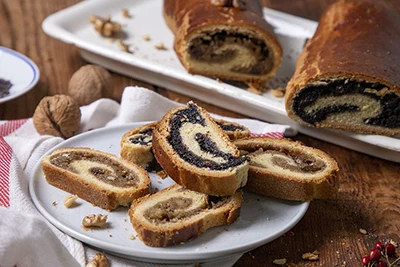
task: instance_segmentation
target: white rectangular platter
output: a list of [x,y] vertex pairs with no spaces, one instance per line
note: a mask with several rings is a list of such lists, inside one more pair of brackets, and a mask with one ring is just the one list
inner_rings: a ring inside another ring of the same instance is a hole
[[[287,117],[284,105],[284,99],[274,97],[269,91],[260,96],[229,84],[198,75],[188,74],[179,61],[172,47],[174,37],[164,21],[162,14],[162,0],[134,0],[130,1],[120,0],[88,0],[60,11],[46,18],[42,25],[44,30],[47,34],[64,42],[77,46],[80,50],[81,56],[87,61],[101,65],[113,71],[138,79],[146,81],[195,98],[251,117],[270,122],[291,125],[300,132],[313,137],[364,153],[388,160],[400,162],[400,138],[371,135],[363,135],[343,131],[311,128],[302,126],[294,122]],[[284,87],[294,72],[296,61],[304,46],[305,41],[313,35],[317,27],[317,22],[312,21],[277,11],[264,8],[264,16],[273,27],[284,51],[282,64],[276,76],[267,82],[270,88]],[[93,28],[89,21],[91,15],[105,16],[110,14],[112,19],[121,23],[124,35],[122,40],[131,47],[132,54],[121,51],[117,43],[100,36]],[[128,8],[131,18],[122,17],[122,8]],[[159,43],[163,43],[167,49],[159,50],[154,47]],[[143,40],[145,35],[150,37],[149,41]]]

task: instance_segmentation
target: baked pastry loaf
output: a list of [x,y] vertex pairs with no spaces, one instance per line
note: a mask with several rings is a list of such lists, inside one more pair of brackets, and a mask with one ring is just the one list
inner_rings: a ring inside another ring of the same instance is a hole
[[178,183],[192,190],[211,195],[222,196],[233,195],[237,189],[245,185],[247,180],[248,164],[248,159],[245,157],[240,157],[240,154],[236,147],[230,142],[229,138],[214,121],[206,111],[191,101],[185,106],[173,109],[168,112],[157,125],[153,133],[153,151],[157,161],[170,177]]
[[330,198],[336,195],[338,185],[336,181],[336,175],[338,171],[338,166],[335,160],[325,153],[317,149],[308,147],[296,142],[286,139],[278,139],[264,137],[260,138],[247,138],[234,141],[234,144],[250,158],[250,164],[248,181],[245,189],[268,196],[290,200],[308,201],[314,199]]
[[133,201],[129,212],[130,220],[139,237],[146,245],[154,247],[165,247],[180,244],[200,235],[209,228],[222,225],[231,224],[239,217],[242,200],[242,193],[239,189],[233,196],[227,197],[211,197],[204,194],[189,190],[176,184],[153,194]]
[[119,158],[114,155],[87,148],[60,148],[44,158],[41,164],[45,177],[48,183],[72,194],[78,195],[81,198],[95,205],[108,210],[112,210],[119,206],[128,206],[132,200],[145,195],[149,193],[150,179],[147,172],[139,166]]
[[234,140],[242,138],[249,137],[251,134],[248,128],[238,123],[234,122],[232,122],[220,119],[214,119],[214,120],[228,136],[231,140]]
[[132,129],[132,130],[124,134],[122,138],[120,143],[121,149],[120,153],[121,157],[138,165],[144,168],[148,171],[157,171],[161,169],[154,157],[152,150],[152,137],[154,128],[158,122],[153,123],[144,125],[140,127]]
[[250,82],[264,81],[275,74],[280,64],[282,56],[282,50],[273,33],[272,27],[266,22],[263,16],[261,3],[257,0],[240,0],[241,7],[236,8],[226,0],[226,6],[218,6],[218,3],[214,4],[211,2],[224,2],[209,0],[164,0],[164,17],[167,24],[175,35],[174,48],[180,60],[188,72],[217,78]]
[[320,21],[319,26],[313,38],[309,40],[298,60],[295,73],[287,86],[286,101],[286,109],[289,116],[296,121],[310,126],[334,128],[353,131],[367,134],[394,135],[400,133],[400,29],[399,25],[400,15],[387,7],[379,1],[369,0],[340,0],[335,3],[325,12]]

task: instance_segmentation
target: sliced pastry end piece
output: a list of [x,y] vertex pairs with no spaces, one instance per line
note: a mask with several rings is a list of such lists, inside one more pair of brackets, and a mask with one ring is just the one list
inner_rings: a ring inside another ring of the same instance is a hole
[[181,186],[176,184],[158,192],[133,201],[129,212],[130,220],[139,237],[146,245],[154,247],[165,247],[180,244],[200,235],[209,228],[222,225],[231,224],[239,217],[242,200],[242,193],[239,189],[233,196],[227,197],[212,197],[204,194],[189,190]]
[[162,168],[158,164],[154,157],[152,150],[152,139],[154,127],[156,126],[157,122],[147,124],[137,128],[135,128],[128,132],[124,134],[122,138],[120,143],[121,147],[121,151],[120,153],[121,157],[140,166],[148,171],[158,171]]
[[164,0],[164,16],[167,24],[175,35],[174,48],[178,57],[184,66],[190,73],[203,75],[215,78],[252,82],[265,81],[276,73],[282,58],[282,49],[273,32],[272,26],[268,24],[263,15],[263,8],[260,1],[246,0],[240,1],[246,8],[236,8],[227,4],[233,1],[224,1],[228,6],[220,6],[223,1],[219,4],[211,3],[218,1],[198,0],[179,1],[173,0]]
[[214,121],[206,111],[191,101],[185,106],[173,109],[168,112],[158,124],[153,134],[153,151],[156,158],[160,165],[173,180],[189,189],[211,195],[222,196],[233,195],[237,189],[245,185],[247,180],[248,165],[248,161],[247,157],[241,157],[239,152],[235,146],[230,142],[229,138]]
[[95,205],[108,210],[114,209],[118,206],[128,206],[133,200],[149,193],[150,179],[147,172],[139,166],[110,154],[88,148],[60,148],[44,158],[41,164],[45,177],[48,183],[72,194],[77,195],[81,198]]
[[250,158],[250,165],[248,181],[245,189],[265,195],[290,200],[308,201],[314,199],[332,198],[336,195],[338,186],[336,179],[336,175],[338,171],[338,166],[335,160],[324,152],[317,149],[305,146],[300,143],[286,139],[276,139],[264,137],[262,138],[247,138],[234,141],[234,144]]
[[289,117],[298,122],[311,126],[333,128],[357,132],[364,134],[375,134],[391,136],[400,134],[400,28],[397,24],[400,20],[400,13],[384,4],[384,1],[368,0],[338,0],[328,7],[320,19],[318,27],[313,37],[308,41],[297,61],[296,70],[287,86],[286,100],[286,109]]
[[224,120],[222,119],[213,119],[229,137],[232,140],[240,139],[241,138],[250,137],[251,134],[248,128],[238,123]]

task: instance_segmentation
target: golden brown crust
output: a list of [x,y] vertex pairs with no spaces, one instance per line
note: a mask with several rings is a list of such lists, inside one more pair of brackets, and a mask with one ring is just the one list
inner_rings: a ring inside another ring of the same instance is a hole
[[[181,62],[190,73],[204,75],[223,79],[248,81],[253,82],[265,80],[274,75],[280,65],[282,56],[282,48],[273,33],[273,29],[264,19],[260,2],[251,0],[244,0],[247,9],[243,10],[234,8],[221,7],[213,5],[210,0],[164,0],[164,17],[167,24],[175,35],[174,48]],[[191,34],[197,33],[203,29],[221,25],[232,27],[243,28],[256,33],[263,37],[270,51],[270,56],[273,61],[273,66],[270,72],[258,77],[249,74],[247,78],[240,78],[232,75],[216,77],[213,72],[202,71],[201,73],[195,73],[188,64],[185,58],[187,42]]]
[[[204,169],[200,170],[192,165],[186,162],[179,157],[167,140],[170,130],[169,122],[172,116],[178,111],[188,107],[184,106],[170,110],[158,124],[153,133],[153,152],[157,161],[164,170],[175,182],[188,188],[189,189],[211,195],[226,196],[234,194],[238,188],[243,187],[247,180],[247,174],[248,164],[243,164],[231,170],[219,171],[213,171]],[[234,151],[233,155],[239,157],[239,152],[234,145],[230,142],[229,138],[219,127],[204,109],[198,107],[201,113],[209,123],[214,125],[214,129],[218,131],[223,143]]]
[[[77,196],[95,205],[108,210],[112,210],[119,206],[128,206],[132,200],[143,196],[149,193],[150,179],[146,171],[138,166],[125,160],[118,158],[114,155],[88,148],[62,148],[56,150],[50,155],[45,157],[42,162],[42,169],[47,182],[54,186]],[[139,181],[137,185],[135,186],[124,188],[110,187],[99,181],[89,181],[82,178],[77,174],[58,167],[50,163],[50,156],[64,151],[82,151],[104,156],[110,158],[119,162],[134,172]]]
[[[306,86],[322,80],[349,79],[358,81],[377,82],[385,85],[396,94],[400,96],[400,49],[398,49],[400,38],[399,14],[376,1],[368,0],[339,0],[329,7],[321,18],[318,28],[313,38],[308,41],[302,53],[298,59],[295,72],[287,87],[286,96],[286,108],[289,118],[312,127],[293,112],[292,107],[295,96]],[[315,126],[320,127],[330,127],[362,133],[392,135],[400,133],[400,129],[398,130],[381,127],[365,127],[346,125],[333,125],[321,123]]]
[[214,208],[205,208],[199,213],[185,220],[171,224],[160,226],[155,224],[144,218],[143,214],[137,209],[156,199],[163,201],[169,196],[163,197],[171,192],[178,191],[185,191],[187,197],[191,197],[191,195],[199,195],[200,193],[194,192],[177,185],[173,185],[154,194],[143,197],[132,202],[131,207],[128,212],[131,222],[139,237],[146,245],[154,247],[165,247],[180,244],[199,236],[209,228],[222,225],[231,224],[236,221],[240,214],[240,210],[243,197],[240,189],[231,197],[227,197],[226,201],[222,206]]
[[306,155],[323,160],[326,165],[326,170],[318,177],[296,177],[295,173],[288,175],[257,166],[250,162],[249,175],[245,189],[268,196],[290,200],[308,201],[314,199],[319,199],[332,198],[336,196],[338,187],[336,176],[339,169],[336,161],[323,151],[313,148],[305,146],[301,143],[292,141],[288,139],[278,139],[263,137],[257,137],[255,138],[246,138],[234,141],[234,143],[239,149],[252,153],[260,149],[264,150],[273,150],[295,155]]

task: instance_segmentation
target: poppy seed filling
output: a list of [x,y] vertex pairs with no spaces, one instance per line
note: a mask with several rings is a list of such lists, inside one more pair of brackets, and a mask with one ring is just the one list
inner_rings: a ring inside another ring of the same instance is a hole
[[293,101],[293,110],[296,115],[306,122],[314,125],[326,119],[330,114],[357,111],[363,108],[356,104],[349,103],[338,105],[329,105],[310,112],[305,111],[308,107],[315,103],[320,98],[335,96],[342,96],[352,94],[360,94],[376,100],[378,101],[381,107],[381,113],[377,116],[364,119],[364,123],[366,124],[389,128],[396,128],[400,127],[400,97],[394,93],[379,93],[387,90],[387,86],[380,83],[374,83],[362,81],[358,81],[345,79],[339,80],[322,80],[319,84],[315,85],[312,84],[307,86],[296,95]]
[[242,127],[237,125],[226,123],[220,122],[216,122],[221,128],[222,130],[227,131],[243,131],[246,130]]
[[180,129],[186,123],[199,124],[205,127],[206,126],[206,122],[199,111],[197,106],[194,104],[189,104],[188,108],[178,111],[170,121],[170,136],[168,140],[170,144],[179,156],[185,161],[200,168],[208,168],[211,170],[224,170],[241,165],[249,159],[245,157],[236,158],[234,155],[219,150],[215,142],[203,133],[196,133],[194,137],[196,141],[199,145],[202,151],[209,153],[214,156],[222,158],[227,161],[223,163],[218,163],[214,161],[202,158],[191,151],[183,142]]
[[151,145],[152,141],[153,129],[151,126],[151,128],[147,128],[143,130],[129,138],[129,142],[133,144],[137,144],[146,146]]

